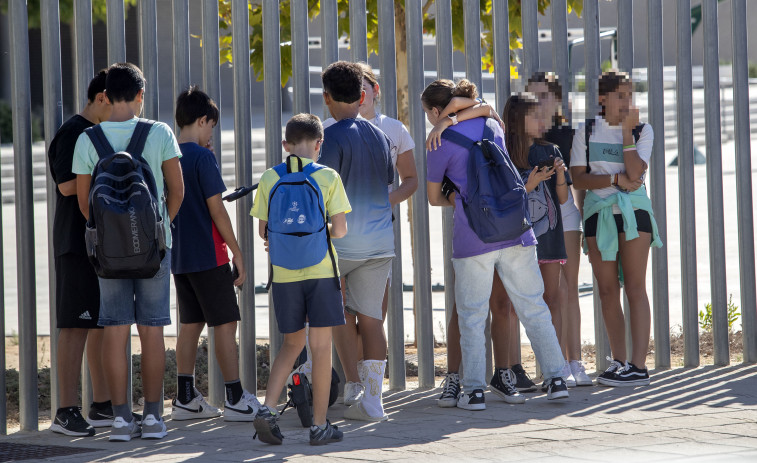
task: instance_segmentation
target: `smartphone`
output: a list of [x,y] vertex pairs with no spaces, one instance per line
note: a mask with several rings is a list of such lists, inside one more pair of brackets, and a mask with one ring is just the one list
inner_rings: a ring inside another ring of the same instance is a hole
[[[232,264],[232,268],[231,273],[232,271],[232,278],[234,282],[238,277],[239,279],[239,272],[235,265]],[[241,286],[235,287],[239,290],[241,290],[243,285],[239,285]]]
[[554,168],[555,158],[556,157],[552,156],[547,159],[540,161],[536,166],[540,171],[544,168]]

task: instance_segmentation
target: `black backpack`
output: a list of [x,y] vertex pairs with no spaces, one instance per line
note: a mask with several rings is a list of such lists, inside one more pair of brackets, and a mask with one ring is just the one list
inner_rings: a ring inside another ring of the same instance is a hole
[[[487,118],[481,141],[472,140],[454,130],[444,130],[441,137],[470,151],[467,163],[467,188],[465,200],[461,197],[463,208],[471,228],[483,243],[492,243],[516,239],[532,226],[528,209],[528,198],[521,176],[504,150],[494,142],[496,121]],[[454,186],[455,191],[459,192],[458,187]]]
[[[591,170],[589,162],[589,142],[596,120],[593,118],[586,120],[585,127],[585,135],[586,157],[586,171],[588,174]],[[639,123],[632,131],[633,136],[636,143],[638,143],[642,131],[645,123]]]
[[152,171],[142,155],[146,140],[154,121],[140,119],[137,123],[126,151],[115,152],[100,126],[96,125],[85,130],[98,154],[99,159],[93,171],[89,195],[89,218],[86,225],[85,239],[88,257],[99,277],[127,279],[138,278],[152,278],[158,271],[166,251],[165,232],[158,199],[156,183]]

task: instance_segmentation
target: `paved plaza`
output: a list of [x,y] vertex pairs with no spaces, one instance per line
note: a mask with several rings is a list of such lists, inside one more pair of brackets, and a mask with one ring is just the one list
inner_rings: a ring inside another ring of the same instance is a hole
[[122,462],[138,460],[148,462],[315,461],[384,461],[401,462],[522,461],[547,458],[556,461],[700,461],[757,462],[757,365],[747,366],[740,365],[725,368],[676,369],[653,373],[652,386],[635,388],[584,387],[571,389],[571,398],[564,401],[547,401],[544,393],[530,394],[525,405],[508,405],[487,393],[487,410],[479,412],[438,408],[435,402],[440,390],[386,392],[384,398],[390,421],[378,424],[342,420],[344,406],[338,403],[329,410],[330,419],[345,432],[344,442],[314,448],[308,444],[307,430],[301,428],[295,410],[285,412],[280,423],[285,438],[283,446],[270,446],[253,439],[252,423],[225,423],[219,419],[178,423],[167,421],[168,435],[160,441],[133,440],[128,443],[107,442],[108,431],[102,431],[93,438],[73,439],[47,431],[17,433],[0,439],[0,443],[75,447],[87,452],[53,459],[57,462]]

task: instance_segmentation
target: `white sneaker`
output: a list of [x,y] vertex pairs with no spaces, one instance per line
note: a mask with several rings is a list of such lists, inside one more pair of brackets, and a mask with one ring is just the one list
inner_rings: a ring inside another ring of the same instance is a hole
[[358,383],[347,381],[344,388],[343,402],[346,406],[350,406],[357,403],[361,401],[364,395],[364,386],[360,383]]
[[175,398],[172,402],[172,408],[171,419],[175,421],[198,419],[206,419],[218,417],[222,415],[221,410],[207,403],[202,395],[196,388],[195,391],[195,396],[188,404],[183,404]]
[[593,382],[591,378],[586,374],[584,364],[579,360],[572,360],[569,362],[571,371],[575,380],[576,386],[592,386]]
[[566,361],[561,375],[565,380],[567,386],[570,387],[576,387],[576,381],[572,373],[571,368],[569,362]]
[[145,416],[142,422],[142,430],[141,435],[142,439],[160,439],[166,436],[167,430],[164,420],[155,418],[151,413]]
[[224,412],[223,410],[224,421],[235,422],[251,422],[255,420],[255,417],[261,407],[260,403],[255,395],[245,390],[243,393],[242,398],[235,404],[230,404],[228,400],[225,401]]
[[485,410],[486,408],[484,395],[484,391],[481,389],[477,389],[470,393],[463,393],[460,397],[456,405],[457,407],[462,409],[476,411]]
[[134,418],[128,423],[121,417],[116,417],[111,426],[111,433],[109,437],[109,441],[115,441],[126,442],[130,441],[132,437],[137,437],[141,435],[141,429]]

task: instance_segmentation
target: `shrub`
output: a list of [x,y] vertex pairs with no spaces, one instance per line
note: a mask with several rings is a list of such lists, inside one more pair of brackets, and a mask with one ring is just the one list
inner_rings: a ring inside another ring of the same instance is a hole
[[[699,310],[699,322],[700,326],[704,331],[708,332],[712,331],[713,316],[712,311],[712,304],[710,303],[705,304],[704,310]],[[732,294],[730,294],[727,306],[727,318],[729,331],[731,331],[734,324],[742,314],[739,311],[739,307],[732,302]]]

